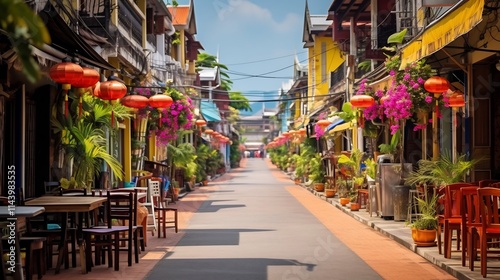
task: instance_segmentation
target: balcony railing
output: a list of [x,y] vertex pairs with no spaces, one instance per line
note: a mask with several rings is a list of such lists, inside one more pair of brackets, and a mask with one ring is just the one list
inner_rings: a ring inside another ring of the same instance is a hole
[[118,15],[119,25],[123,27],[127,31],[129,36],[138,43],[142,45],[142,20],[136,12],[131,5],[129,1],[125,0],[120,0],[119,5],[119,11]]

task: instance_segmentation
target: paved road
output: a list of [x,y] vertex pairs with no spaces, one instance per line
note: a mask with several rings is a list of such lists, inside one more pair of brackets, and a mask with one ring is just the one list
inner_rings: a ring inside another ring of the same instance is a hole
[[[297,186],[261,159],[247,159],[246,168],[235,173],[229,181],[217,183],[217,187],[192,217],[187,228],[183,229],[185,234],[173,250],[155,266],[146,279],[218,280],[235,279],[388,279],[454,279],[449,275],[431,265],[413,253],[347,216],[328,204]],[[347,230],[339,229],[345,225],[348,222]]]

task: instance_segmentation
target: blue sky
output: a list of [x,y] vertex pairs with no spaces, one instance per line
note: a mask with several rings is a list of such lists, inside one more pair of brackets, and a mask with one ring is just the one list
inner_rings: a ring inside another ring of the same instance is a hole
[[[214,55],[219,51],[220,62],[227,65],[233,74],[229,75],[233,81],[233,91],[242,91],[252,100],[252,93],[264,93],[264,98],[269,95],[276,96],[281,85],[292,77],[294,53],[296,53],[300,61],[306,62],[306,51],[303,47],[302,38],[304,16],[305,0],[194,0],[195,12],[197,27],[197,40],[201,42],[206,52]],[[311,14],[326,14],[333,0],[310,0],[308,4]],[[239,73],[254,75],[261,75],[270,72],[274,72],[264,75],[273,78],[251,78],[234,74]],[[190,0],[178,0],[179,5],[187,5]]]

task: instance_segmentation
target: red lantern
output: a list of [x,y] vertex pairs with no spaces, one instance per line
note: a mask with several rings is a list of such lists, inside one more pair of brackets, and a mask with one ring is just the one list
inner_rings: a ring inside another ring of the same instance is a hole
[[455,109],[456,108],[464,107],[465,105],[464,95],[463,94],[455,93],[449,97],[449,105],[450,107]]
[[330,126],[331,122],[327,120],[319,120],[317,123],[317,124],[323,131],[329,124]]
[[150,97],[149,98],[149,102],[152,107],[157,108],[168,108],[173,104],[173,100],[170,96],[163,94],[157,94]]
[[306,129],[304,128],[300,128],[299,131],[299,135],[303,135],[302,136],[306,135]]
[[201,126],[205,126],[206,125],[206,121],[202,119],[197,120],[195,122],[196,126],[201,127]]
[[62,84],[63,90],[68,90],[72,87],[70,86],[77,83],[81,80],[83,74],[83,70],[81,66],[72,62],[69,58],[65,58],[62,62],[55,65],[50,69],[49,74],[52,80],[56,82]]
[[86,67],[82,67],[83,71],[83,75],[82,75],[80,80],[75,83],[72,83],[72,87],[79,88],[79,116],[81,116],[82,110],[82,98],[87,88],[94,86],[98,81],[99,83],[100,76],[98,72],[94,69]]
[[352,96],[350,101],[352,106],[356,108],[364,109],[372,106],[375,102],[373,97],[366,95],[356,95]]
[[[114,76],[110,76],[106,82],[102,82],[99,87],[100,89],[99,98],[101,99],[110,101],[115,100],[122,98],[126,95],[127,91],[127,87],[121,82],[117,80],[115,80]],[[111,116],[112,120],[111,122],[111,126],[113,126],[114,120],[114,111],[111,111]]]
[[287,137],[287,139],[290,135],[290,132],[283,132],[283,134],[282,132],[283,136]]
[[105,100],[111,101],[112,100],[116,100],[122,98],[126,95],[127,91],[127,87],[122,83],[118,81],[114,80],[109,80],[108,78],[108,81],[100,83],[100,91],[99,98]]
[[93,89],[93,95],[96,97],[100,98],[100,82],[98,82],[92,87]]
[[120,101],[122,105],[132,108],[138,108],[136,109],[144,108],[149,104],[149,100],[147,97],[140,95],[130,95],[123,97]]
[[214,133],[215,132],[211,129],[206,129],[204,132],[205,134],[210,135]]
[[65,102],[65,115],[67,118],[69,109],[68,106],[68,97],[67,92],[71,87],[72,84],[78,83],[81,79],[83,74],[83,70],[81,66],[72,62],[69,58],[65,58],[62,62],[55,65],[49,70],[49,74],[52,80],[58,83],[62,84],[62,89],[64,90]]
[[450,85],[448,81],[444,78],[437,76],[433,76],[425,81],[424,86],[425,90],[435,95],[439,95],[445,92],[449,89]]
[[87,88],[93,86],[99,81],[100,77],[99,73],[94,69],[86,67],[82,67],[83,73],[78,81],[75,82],[71,84],[73,87],[80,88]]

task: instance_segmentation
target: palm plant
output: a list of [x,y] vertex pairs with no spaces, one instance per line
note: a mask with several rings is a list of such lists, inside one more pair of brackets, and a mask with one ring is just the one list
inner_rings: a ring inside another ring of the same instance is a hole
[[467,156],[463,154],[454,159],[448,151],[441,154],[440,159],[436,161],[428,160],[420,160],[418,164],[418,169],[409,173],[409,176],[405,179],[405,183],[411,185],[428,185],[441,186],[458,182],[463,182],[465,179],[465,175],[477,164],[479,160],[467,160]]
[[[119,161],[107,151],[107,145],[106,130],[114,132],[111,115],[115,115],[117,119],[129,116],[130,110],[118,103],[110,105],[101,100],[90,95],[84,95],[82,107],[84,111],[83,115],[76,114],[66,117],[60,112],[54,111],[51,121],[54,133],[59,134],[61,138],[60,146],[65,152],[65,161],[71,164],[73,168],[71,174],[67,174],[67,177],[73,177],[79,187],[89,187],[94,178],[101,173],[102,169],[103,163],[107,164],[111,170],[115,179],[120,180],[124,177],[122,167]],[[78,102],[72,102],[71,107],[71,112],[77,112]],[[77,100],[76,96],[72,94],[70,98]]]

